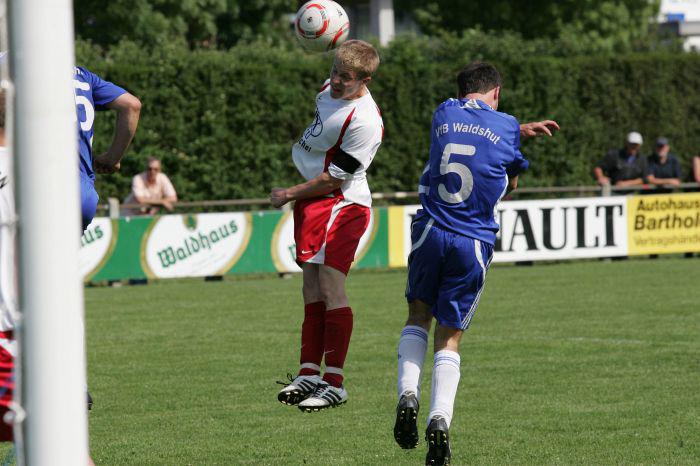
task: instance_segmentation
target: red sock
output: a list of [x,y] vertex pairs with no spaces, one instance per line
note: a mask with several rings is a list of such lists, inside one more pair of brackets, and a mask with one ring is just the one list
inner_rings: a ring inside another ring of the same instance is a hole
[[324,335],[325,303],[321,301],[307,304],[305,306],[305,316],[302,326],[301,343],[300,368],[299,375],[319,375],[320,371],[320,365],[323,357]]
[[347,354],[353,326],[353,315],[350,307],[345,307],[332,310],[326,311],[325,316],[325,332],[324,336],[325,348],[325,359],[326,371],[322,379],[335,387],[341,387],[343,380],[343,367]]

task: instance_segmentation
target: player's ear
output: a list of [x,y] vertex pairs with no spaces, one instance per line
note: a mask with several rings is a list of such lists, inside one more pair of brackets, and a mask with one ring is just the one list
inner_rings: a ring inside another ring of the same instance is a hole
[[371,76],[368,76],[364,78],[363,77],[362,82],[365,86],[366,85],[370,82],[372,78]]
[[501,88],[502,87],[498,86],[494,89],[493,100],[494,98],[494,110],[497,109],[500,96],[500,92]]

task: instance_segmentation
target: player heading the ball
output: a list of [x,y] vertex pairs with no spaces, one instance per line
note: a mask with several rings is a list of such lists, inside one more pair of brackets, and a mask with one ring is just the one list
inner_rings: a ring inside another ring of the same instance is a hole
[[[304,320],[302,324],[300,370],[278,394],[278,401],[288,405],[298,405],[302,411],[311,412],[346,403],[348,395],[343,385],[344,374],[343,370],[353,325],[353,316],[345,290],[346,276],[354,259],[359,242],[370,222],[371,195],[365,175],[383,139],[383,124],[380,112],[367,86],[379,64],[378,53],[367,41],[351,40],[341,45],[336,52],[330,75],[315,98],[315,116],[291,149],[295,165],[306,182],[287,188],[271,188],[270,203],[278,208],[294,200],[294,234],[296,245],[296,260],[303,272]],[[321,363],[325,361],[325,372],[321,378]]]

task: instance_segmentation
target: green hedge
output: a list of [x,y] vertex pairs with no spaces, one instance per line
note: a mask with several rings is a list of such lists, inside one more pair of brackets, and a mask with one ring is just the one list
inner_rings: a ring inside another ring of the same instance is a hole
[[[463,64],[474,59],[489,59],[501,69],[505,79],[500,110],[516,115],[522,121],[547,117],[558,120],[563,130],[554,139],[527,141],[522,150],[532,163],[530,172],[521,179],[525,186],[592,185],[591,166],[607,149],[620,146],[627,131],[640,130],[645,138],[644,152],[650,151],[653,140],[660,134],[667,136],[687,167],[690,155],[700,150],[700,56],[693,54],[664,54],[603,57],[545,58],[540,51],[516,42],[492,43],[475,36],[460,39],[400,39],[381,51],[383,62],[370,88],[384,115],[385,140],[368,175],[373,191],[414,190],[427,155],[431,114],[435,106],[455,93],[454,76]],[[330,67],[330,57],[254,44],[226,51],[191,51],[173,46],[148,51],[126,42],[104,53],[84,42],[78,46],[78,62],[131,91],[144,102],[137,136],[124,162],[121,174],[98,177],[98,189],[103,197],[127,195],[131,176],[142,170],[146,156],[159,156],[183,200],[265,197],[271,186],[292,184],[301,181],[291,161],[290,147],[314,116],[313,98]],[[102,151],[111,140],[113,117],[97,116],[95,150]]]

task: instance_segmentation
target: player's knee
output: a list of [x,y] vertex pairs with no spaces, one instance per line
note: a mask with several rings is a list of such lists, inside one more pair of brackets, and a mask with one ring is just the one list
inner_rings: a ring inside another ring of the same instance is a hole
[[327,308],[331,308],[336,307],[337,303],[342,303],[348,301],[343,290],[336,290],[322,287],[321,292],[322,300],[327,304]]
[[438,324],[435,329],[434,338],[434,351],[449,350],[456,352],[459,352],[459,345],[463,332],[461,329],[449,327]]
[[429,330],[431,326],[433,317],[431,306],[418,300],[413,300],[409,305],[409,313],[406,325],[410,325],[419,326],[427,330]]
[[330,283],[324,283],[322,282],[320,286],[320,292],[322,300],[326,303],[327,309],[333,309],[339,307],[343,307],[347,305],[347,298],[345,292],[344,287],[340,286],[335,286]]
[[425,330],[429,330],[431,326],[432,322],[432,315],[429,319],[422,315],[420,316],[413,316],[409,314],[409,316],[406,322],[406,325],[416,326],[424,328]]
[[340,279],[335,275],[331,274],[322,274],[319,278],[319,284],[318,282],[319,291],[325,303],[342,301],[347,299],[345,293],[344,280]]
[[305,302],[308,303],[315,302],[324,301],[323,296],[319,288],[318,283],[304,283],[302,287],[302,294]]

